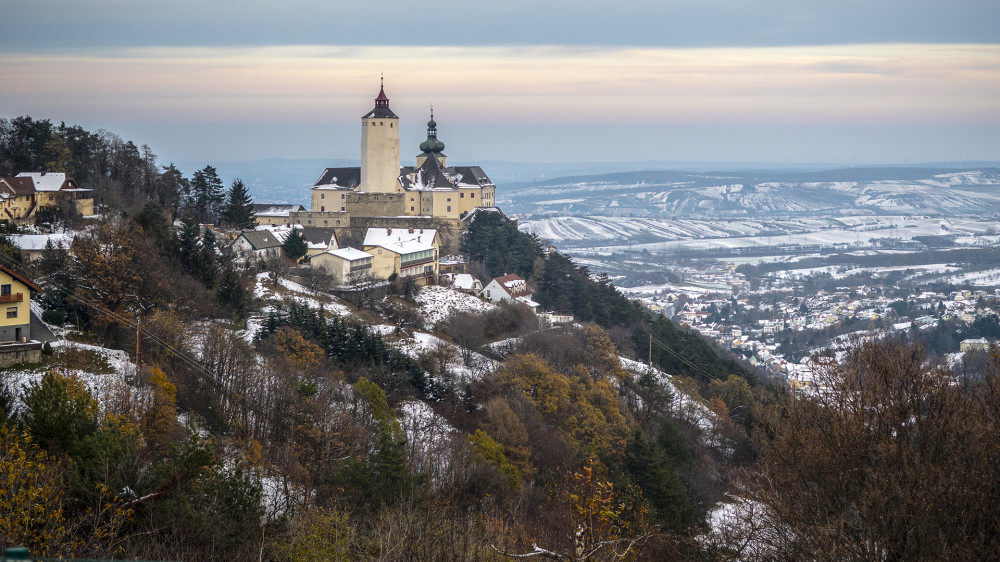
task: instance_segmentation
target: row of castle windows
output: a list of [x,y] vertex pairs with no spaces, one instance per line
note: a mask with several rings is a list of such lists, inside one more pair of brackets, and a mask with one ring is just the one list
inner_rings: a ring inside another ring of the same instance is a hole
[[[370,126],[374,126],[377,124],[373,121],[371,121],[370,124]],[[379,127],[380,126],[384,126],[384,122],[378,122]],[[394,124],[390,122],[390,128],[394,128]]]

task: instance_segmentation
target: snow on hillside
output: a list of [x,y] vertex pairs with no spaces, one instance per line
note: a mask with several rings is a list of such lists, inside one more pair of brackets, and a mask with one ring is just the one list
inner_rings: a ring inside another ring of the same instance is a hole
[[350,314],[349,308],[334,297],[326,293],[309,289],[299,283],[283,278],[278,279],[278,289],[272,286],[267,272],[257,273],[253,296],[264,301],[275,300],[293,300],[310,308],[318,309],[322,308],[326,311],[342,316],[346,316]]
[[712,444],[716,441],[715,437],[717,422],[717,415],[709,410],[700,397],[692,397],[681,391],[674,385],[671,375],[640,362],[623,357],[619,357],[622,367],[636,376],[650,374],[654,377],[660,385],[670,391],[673,397],[670,407],[671,413],[700,428],[704,433],[704,437],[708,443]]
[[494,367],[493,362],[481,354],[473,353],[470,361],[471,365],[465,365],[461,357],[460,350],[456,345],[428,333],[420,332],[414,332],[412,338],[404,338],[388,343],[411,358],[418,359],[423,356],[433,354],[447,355],[444,359],[446,374],[459,382],[479,380]]
[[429,405],[421,401],[415,400],[403,402],[399,407],[402,427],[407,437],[407,459],[413,472],[427,474],[433,483],[440,485],[444,483],[450,461],[455,456],[449,453],[455,446],[455,441],[463,438],[462,434],[448,423],[444,418],[435,413]]
[[434,325],[454,314],[460,312],[481,313],[492,309],[493,305],[474,296],[445,287],[431,285],[422,288],[415,298],[420,305],[420,313],[424,321],[424,326],[428,329],[432,329]]
[[[83,383],[102,406],[108,403],[112,397],[128,388],[127,380],[135,376],[135,365],[124,350],[115,350],[93,345],[63,340],[58,340],[51,343],[53,350],[73,350],[92,353],[95,364],[104,363],[97,370],[103,372],[93,373],[80,369],[59,368],[58,372],[63,375],[74,376]],[[2,371],[0,378],[14,394],[16,408],[20,408],[25,388],[28,384],[40,381],[49,368],[45,366],[35,366],[21,369]]]

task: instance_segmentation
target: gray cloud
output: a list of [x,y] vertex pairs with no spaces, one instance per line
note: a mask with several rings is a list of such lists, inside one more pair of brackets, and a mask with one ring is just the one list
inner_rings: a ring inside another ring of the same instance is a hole
[[776,46],[878,42],[968,43],[996,43],[1000,38],[1000,3],[995,0],[924,0],[842,1],[784,0],[756,2],[729,0],[626,0],[612,3],[605,0],[551,1],[511,0],[504,2],[477,3],[466,0],[440,0],[431,6],[396,0],[348,3],[324,0],[217,2],[186,0],[165,1],[125,0],[7,0],[0,26],[0,50],[22,52],[51,48],[145,46],[232,46],[318,44],[341,45],[510,45],[527,44],[677,46]]

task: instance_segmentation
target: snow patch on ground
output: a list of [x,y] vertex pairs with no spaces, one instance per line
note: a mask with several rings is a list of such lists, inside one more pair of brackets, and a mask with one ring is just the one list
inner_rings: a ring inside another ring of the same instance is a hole
[[[54,350],[67,349],[75,349],[91,351],[101,356],[111,369],[111,373],[95,374],[78,369],[54,368],[60,374],[77,377],[102,406],[119,393],[130,388],[127,381],[133,379],[136,370],[126,351],[105,348],[99,346],[63,340],[50,342]],[[38,382],[47,371],[52,369],[47,366],[35,366],[21,369],[13,369],[0,372],[0,380],[7,386],[14,396],[14,409],[23,407],[23,398],[27,385]]]
[[711,444],[716,444],[716,437],[718,420],[716,414],[710,410],[705,405],[700,397],[692,397],[679,390],[673,383],[671,375],[640,362],[623,357],[619,357],[620,361],[623,368],[637,376],[651,374],[660,385],[670,391],[673,397],[669,409],[671,415],[677,417],[695,425],[703,431],[705,439]]
[[445,287],[431,285],[422,288],[415,298],[420,306],[420,313],[424,321],[424,326],[428,329],[432,329],[434,325],[454,314],[462,312],[482,313],[491,309],[495,306],[474,296]]
[[790,539],[790,532],[786,530],[782,532],[781,527],[775,525],[764,505],[750,499],[728,496],[725,501],[718,504],[708,513],[707,520],[710,531],[696,538],[704,544],[716,545],[733,552],[736,560],[760,560],[769,559],[774,556],[774,544],[784,542]]
[[315,309],[321,309],[342,316],[350,315],[350,309],[331,295],[309,289],[299,283],[283,278],[278,279],[279,288],[273,287],[267,272],[257,273],[253,296],[262,300],[293,300],[304,306]]
[[407,457],[414,472],[427,474],[431,481],[439,486],[445,483],[445,476],[448,472],[449,466],[455,456],[450,451],[456,447],[464,436],[424,402],[417,400],[402,402],[399,408],[402,426],[407,438]]
[[[394,347],[406,355],[414,359],[445,348],[450,353],[444,369],[448,377],[454,379],[460,388],[465,381],[477,381],[495,368],[495,362],[478,353],[471,353],[469,365],[465,364],[462,358],[460,348],[456,345],[431,334],[422,332],[414,332],[412,336],[400,339],[389,343]],[[440,378],[439,374],[434,378]]]

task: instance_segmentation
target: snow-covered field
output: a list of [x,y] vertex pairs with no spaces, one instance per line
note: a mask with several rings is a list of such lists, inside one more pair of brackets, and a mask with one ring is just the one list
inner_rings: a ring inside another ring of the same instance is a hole
[[745,220],[653,219],[618,217],[585,217],[565,216],[537,220],[523,219],[518,227],[558,246],[577,246],[586,243],[589,252],[608,252],[626,250],[703,250],[717,248],[751,248],[759,246],[865,244],[877,239],[888,238],[909,240],[916,236],[957,235],[956,243],[966,242],[970,245],[982,245],[979,235],[992,236],[998,223],[987,219],[904,216],[847,217],[783,220]]

